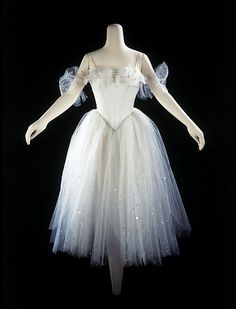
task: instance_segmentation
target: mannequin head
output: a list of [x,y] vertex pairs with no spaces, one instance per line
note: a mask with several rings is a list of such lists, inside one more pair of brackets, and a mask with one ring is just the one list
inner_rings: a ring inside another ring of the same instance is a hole
[[107,47],[116,47],[120,46],[121,47],[125,46],[125,44],[123,34],[123,29],[121,25],[119,24],[114,24],[116,23],[108,25],[107,30],[106,44],[104,45]]

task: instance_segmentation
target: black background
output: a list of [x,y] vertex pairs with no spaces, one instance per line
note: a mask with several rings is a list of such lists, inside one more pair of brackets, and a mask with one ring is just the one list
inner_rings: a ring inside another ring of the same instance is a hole
[[[16,4],[12,2],[4,2],[4,107],[3,111],[4,131],[4,265],[4,308],[41,308],[49,304],[54,308],[61,305],[77,307],[82,304],[117,304],[124,305],[128,302],[133,305],[142,304],[168,307],[172,305],[189,308],[208,305],[223,308],[233,308],[233,297],[232,293],[234,276],[233,233],[233,93],[233,1],[197,2],[181,2],[177,4],[164,2],[148,2],[136,3],[120,2],[98,3],[78,1],[75,6],[67,2],[60,4]],[[52,255],[48,227],[59,190],[61,174],[71,135],[84,113],[96,107],[90,86],[84,88],[90,99],[79,108],[73,107],[52,122],[28,147],[23,138],[29,124],[36,120],[59,96],[58,79],[67,67],[79,64],[84,54],[102,46],[105,41],[106,28],[109,23],[119,23],[123,26],[126,45],[146,53],[154,66],[165,60],[169,67],[168,89],[181,106],[205,133],[206,145],[203,151],[199,152],[196,144],[188,134],[185,128],[154,99],[147,102],[137,100],[135,106],[148,115],[158,126],[164,140],[171,163],[193,230],[191,238],[180,242],[181,256],[166,258],[162,268],[149,266],[125,269],[121,296],[112,296],[108,267],[97,268],[91,267],[87,259],[78,259],[62,253]]]

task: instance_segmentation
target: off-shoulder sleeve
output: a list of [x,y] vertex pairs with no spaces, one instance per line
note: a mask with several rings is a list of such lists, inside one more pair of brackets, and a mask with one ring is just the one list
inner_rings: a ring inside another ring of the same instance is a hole
[[[64,74],[59,79],[59,86],[61,95],[72,89],[74,87],[79,84],[79,85],[84,87],[88,82],[88,75],[87,73],[80,70],[77,66],[73,66],[66,69]],[[86,101],[87,97],[87,96],[83,90],[82,90],[80,94],[76,100],[73,105],[78,107],[79,106],[84,102]]]
[[75,80],[80,83],[84,86],[88,83],[89,79],[88,78],[88,73],[83,71],[79,70],[78,66],[77,69],[75,76]]
[[144,82],[140,84],[140,88],[138,93],[138,97],[141,99],[145,100],[153,97],[152,90],[153,87],[158,88],[162,91],[168,91],[167,87],[166,86],[166,82],[168,75],[169,72],[167,64],[163,62],[157,66],[150,74],[146,75],[144,75]]

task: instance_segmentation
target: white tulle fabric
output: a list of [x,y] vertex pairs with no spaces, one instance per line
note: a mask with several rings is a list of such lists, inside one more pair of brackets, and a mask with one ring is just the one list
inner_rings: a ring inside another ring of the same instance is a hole
[[103,68],[91,70],[88,76],[84,77],[85,84],[90,81],[96,101],[97,108],[86,113],[79,122],[71,139],[62,176],[60,191],[50,225],[52,232],[53,252],[62,251],[79,257],[90,256],[92,265],[100,265],[107,264],[109,248],[109,243],[115,243],[119,248],[120,256],[125,266],[151,263],[160,264],[164,256],[179,254],[177,238],[188,236],[191,229],[174,176],[172,172],[163,142],[157,127],[151,119],[138,109],[134,107],[134,101],[140,87],[140,81],[145,83],[160,82],[154,77],[145,77],[137,70],[129,68],[115,69]]

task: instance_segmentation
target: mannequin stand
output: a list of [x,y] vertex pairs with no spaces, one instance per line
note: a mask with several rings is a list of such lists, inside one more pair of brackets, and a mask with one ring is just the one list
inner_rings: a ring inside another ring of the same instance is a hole
[[118,240],[117,242],[110,234],[110,239],[108,245],[108,257],[110,274],[112,287],[112,291],[114,295],[119,295],[121,292],[122,281],[124,264],[123,263],[123,259],[121,258],[120,247]]

